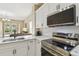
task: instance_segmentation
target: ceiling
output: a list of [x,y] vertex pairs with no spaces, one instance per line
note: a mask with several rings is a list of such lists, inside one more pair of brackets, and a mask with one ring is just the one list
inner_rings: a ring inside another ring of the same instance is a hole
[[30,3],[0,3],[0,17],[3,18],[8,18],[21,20],[27,18],[25,17],[29,16],[32,11],[32,5],[34,4]]

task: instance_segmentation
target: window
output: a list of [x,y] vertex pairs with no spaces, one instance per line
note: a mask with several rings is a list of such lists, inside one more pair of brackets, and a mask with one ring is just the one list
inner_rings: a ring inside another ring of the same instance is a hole
[[29,33],[32,33],[32,21],[30,21],[29,24]]
[[7,22],[6,20],[4,23],[4,36],[9,36],[9,35],[14,33],[14,30],[18,31],[17,30],[17,24],[14,23],[10,21]]

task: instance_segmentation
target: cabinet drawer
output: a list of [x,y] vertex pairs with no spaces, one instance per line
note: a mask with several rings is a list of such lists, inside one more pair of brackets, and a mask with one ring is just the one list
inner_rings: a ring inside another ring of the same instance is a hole
[[13,56],[13,48],[11,47],[7,47],[9,48],[0,49],[0,56]]

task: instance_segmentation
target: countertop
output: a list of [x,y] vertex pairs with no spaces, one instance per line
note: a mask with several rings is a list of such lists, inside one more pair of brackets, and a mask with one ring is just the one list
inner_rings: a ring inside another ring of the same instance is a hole
[[19,38],[23,37],[24,39],[23,40],[19,40],[9,41],[3,42],[3,40],[13,39],[13,37],[8,37],[0,38],[0,44],[3,44],[16,42],[28,40],[36,39],[40,41],[43,40],[52,38],[48,36],[43,35],[45,36],[36,36],[28,35],[26,36],[20,36],[16,37]]
[[33,35],[29,33],[18,33],[16,34],[11,34],[10,37],[19,36],[29,35]]

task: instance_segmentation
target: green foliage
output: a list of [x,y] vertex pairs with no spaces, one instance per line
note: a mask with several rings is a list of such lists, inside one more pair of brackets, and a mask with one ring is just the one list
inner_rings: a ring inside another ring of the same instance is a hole
[[6,28],[5,31],[6,32],[11,32],[11,29],[10,28]]

